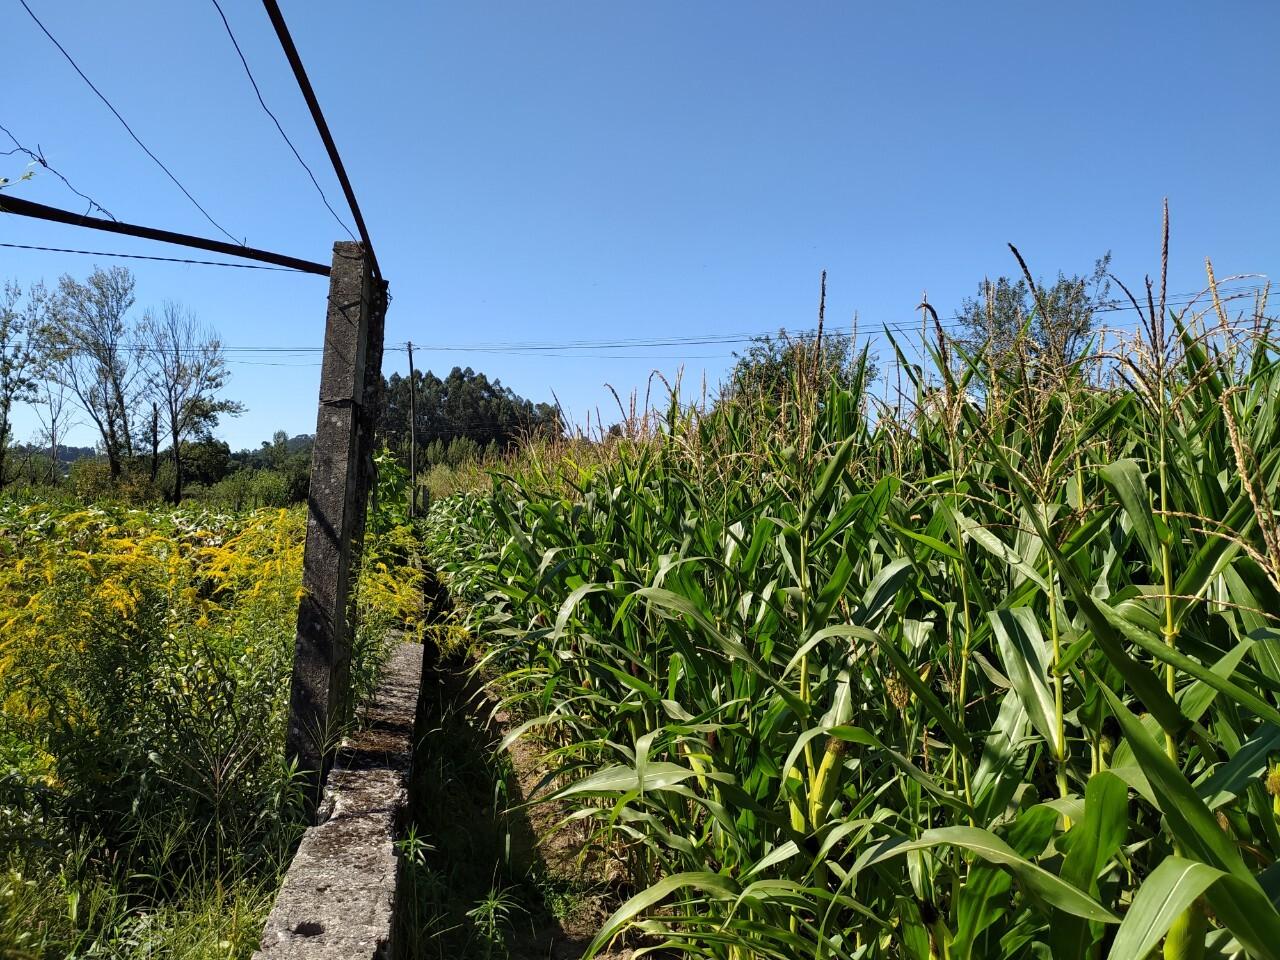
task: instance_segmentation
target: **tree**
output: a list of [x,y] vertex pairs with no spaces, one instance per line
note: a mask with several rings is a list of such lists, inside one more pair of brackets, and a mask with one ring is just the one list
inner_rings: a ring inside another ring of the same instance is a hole
[[130,417],[141,367],[137,347],[131,340],[128,314],[134,303],[135,281],[130,271],[119,266],[104,270],[96,268],[84,284],[64,274],[41,331],[47,350],[50,374],[69,390],[98,432],[113,480],[119,478],[124,464],[133,453]]
[[1110,251],[1096,261],[1091,274],[1068,277],[1059,272],[1056,282],[1049,286],[1038,280],[1034,292],[1024,277],[1014,280],[1003,276],[992,282],[988,280],[979,285],[978,296],[964,300],[958,316],[964,331],[957,339],[969,352],[985,351],[994,368],[1000,369],[1011,363],[1024,347],[1029,347],[1039,360],[1037,366],[1058,370],[1080,358],[1095,330],[1097,309],[1106,301],[1110,291],[1108,272],[1111,256]]
[[0,292],[0,488],[5,484],[6,454],[11,442],[12,425],[11,416],[14,403],[33,399],[37,381],[38,355],[33,343],[39,315],[46,295],[42,285],[34,285],[24,294],[20,285],[9,281]]
[[182,441],[181,462],[183,471],[187,479],[207,486],[216,483],[234,471],[229,446],[225,441],[220,441],[206,433],[189,440]]
[[45,372],[41,362],[36,395],[31,402],[40,425],[39,441],[47,447],[50,460],[49,483],[56,483],[59,475],[61,439],[74,423],[69,411],[67,389],[62,383]]
[[164,424],[170,443],[174,475],[172,502],[179,503],[182,493],[182,452],[184,439],[211,431],[222,414],[236,415],[244,410],[241,404],[216,397],[229,377],[220,342],[212,330],[200,324],[193,312],[172,301],[166,301],[158,313],[148,312],[143,318],[140,334],[148,349],[147,387],[157,407],[156,424]]
[[[454,441],[465,439],[474,442],[474,451],[493,445],[507,447],[530,435],[558,436],[562,428],[558,409],[550,404],[536,403],[519,396],[501,383],[471,369],[455,367],[443,380],[429,371],[416,371],[412,387],[409,378],[394,374],[384,384],[384,401],[379,428],[391,449],[408,452],[410,423],[410,389],[416,390],[419,467],[430,462],[432,443],[439,440],[442,453]],[[458,456],[465,447],[458,446]]]
[[151,409],[148,432],[149,448],[149,480],[154,483],[157,477],[159,469],[160,447],[160,411],[158,403],[154,399],[151,403]]
[[289,438],[287,432],[283,430],[278,430],[273,433],[271,442],[263,441],[263,454],[271,469],[282,469],[289,455]]
[[[815,334],[792,336],[781,329],[776,337],[767,335],[753,339],[746,353],[734,353],[736,362],[722,391],[722,398],[749,396],[779,400],[798,386],[800,381],[817,381],[824,387],[832,382],[843,388],[851,388],[857,381],[863,352],[857,350],[852,335],[843,333],[826,333],[819,342]],[[868,357],[863,383],[871,383],[877,376],[876,364]]]

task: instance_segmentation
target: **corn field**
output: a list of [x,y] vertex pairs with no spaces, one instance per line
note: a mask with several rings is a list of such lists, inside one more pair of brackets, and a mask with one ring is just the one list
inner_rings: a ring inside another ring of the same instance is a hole
[[669,957],[747,958],[1114,958],[1280,957],[1280,516],[1280,362],[1263,301],[1250,316],[1230,318],[1211,278],[1203,310],[1166,311],[1149,296],[1137,334],[1060,363],[1032,353],[996,358],[937,337],[925,367],[906,363],[911,403],[888,406],[863,382],[845,390],[797,368],[782,395],[737,394],[705,410],[670,409],[639,421],[601,457],[532,457],[496,480],[492,492],[438,501],[427,522],[435,562],[460,605],[482,675],[518,724],[507,739],[530,738],[547,752],[542,798],[561,802],[596,854],[621,861],[626,888],[588,955],[619,939]]

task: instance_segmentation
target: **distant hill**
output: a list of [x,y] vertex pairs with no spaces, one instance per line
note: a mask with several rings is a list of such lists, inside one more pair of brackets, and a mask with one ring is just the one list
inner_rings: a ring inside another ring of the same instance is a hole
[[[68,465],[76,461],[97,456],[97,451],[92,447],[65,446],[58,445],[58,463]],[[37,455],[47,457],[51,456],[51,448],[47,446],[39,447],[33,444],[16,444],[11,448],[18,457],[30,455]]]

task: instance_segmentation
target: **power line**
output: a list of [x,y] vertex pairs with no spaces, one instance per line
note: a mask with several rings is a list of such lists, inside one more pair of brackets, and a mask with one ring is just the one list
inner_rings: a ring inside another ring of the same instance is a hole
[[[420,351],[446,352],[524,354],[590,359],[596,357],[645,359],[711,359],[729,356],[725,354],[695,355],[660,355],[610,354],[588,353],[584,351],[647,349],[668,347],[730,345],[750,343],[767,336],[776,336],[777,331],[765,331],[627,339],[560,341],[500,341],[472,344],[425,344],[415,341],[415,348]],[[279,345],[223,346],[222,351],[227,354],[272,354],[302,356],[323,353],[323,346],[309,345]],[[881,324],[886,329],[909,335],[919,335],[920,327],[913,324]],[[1222,299],[1238,298],[1264,289],[1262,285],[1224,292]],[[790,339],[799,339],[812,336],[816,331],[811,328],[786,332]],[[384,353],[406,353],[408,343],[385,344]],[[1175,306],[1181,301],[1194,298],[1199,295],[1187,293],[1169,296],[1168,303]],[[145,344],[137,344],[132,349],[144,350],[155,349]],[[828,326],[827,335],[835,335]],[[949,324],[954,329],[959,324]]]
[[235,268],[302,273],[295,268],[257,264],[236,263],[221,261],[211,261],[144,255],[37,246],[3,242],[0,246],[5,248],[118,258],[166,262],[191,265],[205,265]]
[[[767,336],[777,335],[775,331],[766,331],[659,338],[553,342],[548,341],[498,342],[471,344],[415,344],[420,351],[548,356],[574,359],[612,358],[623,359],[718,359],[731,354],[702,354],[644,355],[628,353],[604,354],[589,351],[646,349],[707,345],[732,345],[750,343]],[[221,346],[223,354],[302,356],[313,356],[323,352],[323,346],[309,345],[279,345]],[[909,335],[917,335],[921,329],[913,324],[884,324],[881,328]],[[407,353],[408,343],[385,344],[384,353]],[[126,349],[138,352],[154,351],[159,348],[146,344],[131,344]],[[788,331],[789,338],[797,339],[812,336],[815,330]],[[1248,291],[1232,291],[1222,299],[1244,296]],[[237,264],[218,264],[229,266],[241,266]],[[1184,294],[1177,299],[1194,295]],[[23,246],[10,244],[0,246]]]
[[314,174],[284,130],[279,120],[266,104],[260,89],[220,3],[216,0],[211,0],[240,59],[251,85],[263,110],[273,122],[280,135],[310,178],[325,206],[342,228],[352,240],[356,239],[354,235],[330,204]]
[[276,0],[263,0],[266,10],[323,142],[342,188],[359,232],[374,278],[381,280],[381,275],[370,237],[351,184],[331,133],[297,50]]
[[11,155],[16,152],[21,153],[27,156],[61,180],[68,189],[89,204],[87,213],[96,210],[111,220],[117,219],[110,212],[96,201],[73,186],[63,174],[48,163],[39,144],[34,151],[22,144],[7,127],[0,125],[0,131],[4,132],[14,144],[14,149],[7,152],[3,155]]
[[238,243],[242,246],[246,245],[245,241],[239,241],[216,221],[211,216],[169,169],[146,145],[133,130],[117,109],[93,83],[66,50],[44,25],[32,10],[25,0],[18,0],[34,22],[62,54],[88,86],[108,108],[138,145],[161,169],[213,226],[234,243]]

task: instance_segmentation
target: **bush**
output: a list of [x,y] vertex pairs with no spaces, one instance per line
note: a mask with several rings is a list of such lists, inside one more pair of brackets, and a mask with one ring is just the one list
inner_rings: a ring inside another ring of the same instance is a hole
[[254,509],[287,507],[305,500],[307,489],[306,477],[299,478],[293,471],[269,470],[257,470],[250,468],[239,470],[209,486],[194,485],[187,490],[187,499],[214,508],[236,512]]
[[84,458],[71,463],[69,474],[70,487],[76,499],[83,503],[118,503],[138,506],[163,503],[172,484],[171,471],[166,475],[163,465],[155,480],[150,479],[145,463],[141,458],[129,469],[125,470],[120,477],[112,479],[108,463],[104,460]]
[[106,499],[114,493],[114,485],[108,465],[105,461],[93,459],[82,459],[71,464],[69,472],[70,483],[77,498],[85,502],[95,502]]
[[[13,613],[6,625],[6,655],[0,674],[5,710],[0,717],[11,775],[0,791],[6,809],[30,811],[38,799],[43,843],[58,844],[75,837],[92,837],[100,849],[153,876],[180,875],[196,867],[219,875],[241,858],[252,866],[279,849],[291,794],[279,750],[286,706],[303,527],[300,514],[255,514],[241,524],[226,519],[156,531],[144,514],[94,510],[52,515],[35,506],[22,511],[11,531],[23,560],[0,579],[0,593]],[[32,825],[5,824],[10,843]]]

